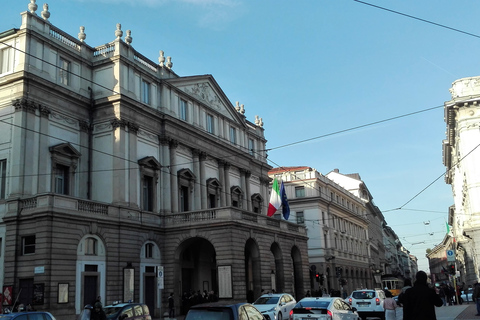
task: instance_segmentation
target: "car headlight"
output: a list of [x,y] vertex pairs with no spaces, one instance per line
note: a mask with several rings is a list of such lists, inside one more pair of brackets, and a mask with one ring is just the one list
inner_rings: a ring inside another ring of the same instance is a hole
[[276,311],[276,309],[278,308],[274,307],[268,310],[266,311],[269,312]]

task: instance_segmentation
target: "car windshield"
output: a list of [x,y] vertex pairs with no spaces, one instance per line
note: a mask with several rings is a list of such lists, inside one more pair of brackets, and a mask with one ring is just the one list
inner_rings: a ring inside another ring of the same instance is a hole
[[373,291],[356,291],[358,292],[353,292],[352,297],[352,298],[357,299],[371,299],[375,297],[375,292]]
[[212,308],[207,308],[203,309],[190,309],[187,314],[185,320],[221,320],[231,320],[233,319],[233,315],[230,309]]
[[111,306],[113,307],[106,307],[105,306],[104,311],[108,319],[112,319],[116,317],[118,313],[122,308],[122,307],[118,306],[120,307]]
[[279,297],[260,297],[253,303],[256,304],[277,304]]
[[311,301],[301,301],[294,307],[297,308],[317,308],[326,309],[330,303],[329,301],[317,301],[313,300]]

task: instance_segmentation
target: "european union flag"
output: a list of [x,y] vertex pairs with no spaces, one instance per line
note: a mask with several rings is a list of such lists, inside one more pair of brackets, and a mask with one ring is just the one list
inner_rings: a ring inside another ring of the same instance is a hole
[[288,220],[290,214],[290,210],[287,197],[286,194],[283,181],[282,180],[281,185],[280,192],[282,204],[282,210],[283,216],[285,220]]

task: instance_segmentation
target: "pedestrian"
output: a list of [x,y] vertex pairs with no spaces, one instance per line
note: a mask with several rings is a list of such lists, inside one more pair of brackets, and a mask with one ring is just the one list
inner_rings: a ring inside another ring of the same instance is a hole
[[385,294],[386,298],[384,301],[385,316],[385,320],[396,320],[396,311],[397,305],[394,299],[392,294],[389,290],[385,290]]
[[175,308],[174,293],[172,292],[168,298],[169,317],[170,318],[172,319],[175,318]]
[[103,310],[101,302],[96,302],[94,306],[94,308],[91,313],[90,319],[93,320],[106,320],[106,315],[104,311]]
[[427,283],[427,274],[423,271],[418,271],[416,275],[416,280],[413,287],[406,290],[403,299],[403,304],[404,320],[436,320],[435,306],[440,307],[444,304],[441,299],[434,289],[429,287]]
[[475,302],[476,306],[477,312],[476,316],[480,316],[480,285],[477,280],[474,285],[474,288],[472,297],[472,301]]
[[408,289],[412,287],[412,284],[411,279],[405,279],[403,288],[401,290],[400,294],[398,296],[398,302],[402,307],[403,301],[403,297],[407,289]]

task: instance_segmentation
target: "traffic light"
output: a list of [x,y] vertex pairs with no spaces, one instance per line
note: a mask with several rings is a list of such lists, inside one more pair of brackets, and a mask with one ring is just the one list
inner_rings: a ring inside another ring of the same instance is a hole
[[315,275],[316,281],[319,282],[320,282],[320,274],[317,272]]
[[455,264],[453,263],[448,265],[448,270],[449,274],[455,275],[456,271]]
[[324,283],[324,274],[320,274],[319,277],[319,281],[322,286]]

